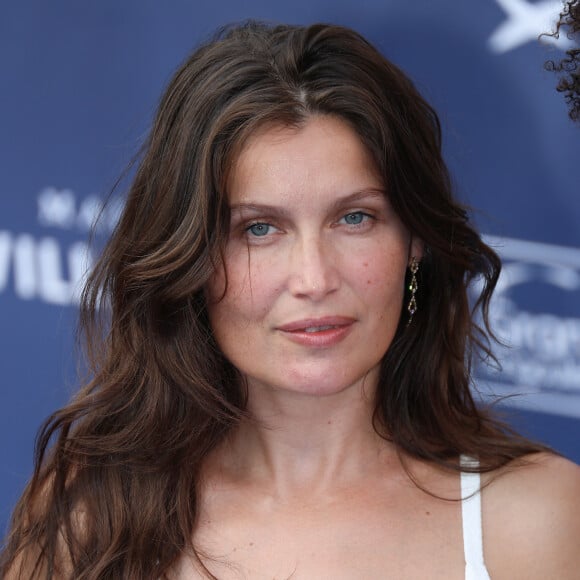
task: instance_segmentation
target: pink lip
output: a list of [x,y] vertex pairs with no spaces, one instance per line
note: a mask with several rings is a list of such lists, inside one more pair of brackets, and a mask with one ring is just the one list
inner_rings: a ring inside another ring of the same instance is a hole
[[[305,346],[318,347],[327,347],[337,344],[347,336],[356,320],[350,317],[338,316],[328,316],[326,317],[305,319],[278,326],[277,330],[283,332],[285,336],[294,342]],[[318,327],[332,327],[319,330],[307,332],[308,328],[316,328]]]

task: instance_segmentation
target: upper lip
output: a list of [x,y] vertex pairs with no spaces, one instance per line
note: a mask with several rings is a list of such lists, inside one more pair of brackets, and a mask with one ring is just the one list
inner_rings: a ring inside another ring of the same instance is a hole
[[327,326],[345,326],[355,322],[355,318],[344,316],[326,316],[324,317],[302,319],[278,326],[277,329],[282,331],[289,332],[304,330],[308,328]]

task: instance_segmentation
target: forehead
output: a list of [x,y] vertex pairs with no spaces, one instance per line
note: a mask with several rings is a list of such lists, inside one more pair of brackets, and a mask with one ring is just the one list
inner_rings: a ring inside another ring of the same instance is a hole
[[248,138],[234,162],[228,180],[228,196],[231,204],[250,195],[285,193],[299,194],[331,189],[337,193],[363,187],[384,187],[383,181],[371,154],[358,135],[345,121],[333,116],[311,116],[301,126],[269,125],[262,127]]

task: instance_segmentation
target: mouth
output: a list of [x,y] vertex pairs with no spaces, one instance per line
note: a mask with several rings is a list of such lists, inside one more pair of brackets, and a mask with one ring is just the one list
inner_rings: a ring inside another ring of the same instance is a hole
[[277,329],[284,332],[291,333],[304,333],[311,334],[334,330],[346,327],[351,325],[355,322],[354,318],[342,316],[327,316],[327,317],[312,319],[305,319],[292,322],[279,326]]
[[315,319],[305,319],[285,324],[277,328],[288,340],[298,345],[302,348],[315,349],[327,349],[332,348],[342,343],[350,334],[356,321],[354,318],[341,316],[329,316]]
[[312,333],[324,331],[329,330],[336,328],[338,328],[338,326],[328,325],[324,325],[322,326],[318,326],[305,328],[301,331],[308,333]]

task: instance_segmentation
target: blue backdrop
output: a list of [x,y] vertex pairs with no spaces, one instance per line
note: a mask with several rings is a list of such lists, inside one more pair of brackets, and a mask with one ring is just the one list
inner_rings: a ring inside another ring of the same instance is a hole
[[[500,351],[504,372],[479,369],[477,387],[483,394],[515,395],[509,399],[510,420],[527,433],[546,442],[580,462],[580,200],[577,183],[580,130],[567,119],[564,101],[554,90],[556,79],[542,68],[546,59],[559,58],[566,43],[540,45],[537,38],[557,15],[561,4],[548,0],[414,0],[297,0],[275,3],[264,0],[197,2],[193,0],[102,0],[98,2],[17,0],[4,2],[0,24],[0,314],[1,381],[0,402],[0,526],[3,530],[10,511],[31,470],[34,435],[42,420],[69,397],[76,387],[74,332],[78,291],[87,262],[86,235],[107,194],[143,138],[164,85],[190,50],[221,24],[251,17],[293,23],[329,21],[357,28],[406,71],[441,114],[445,135],[445,151],[460,197],[476,209],[475,220],[504,257],[506,265],[492,315],[509,348]],[[114,223],[122,201],[114,199],[103,215],[100,235],[104,237]]]

